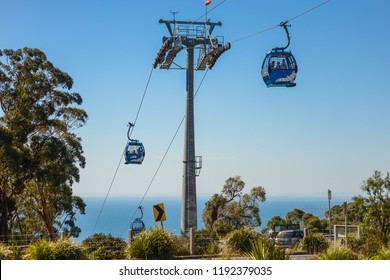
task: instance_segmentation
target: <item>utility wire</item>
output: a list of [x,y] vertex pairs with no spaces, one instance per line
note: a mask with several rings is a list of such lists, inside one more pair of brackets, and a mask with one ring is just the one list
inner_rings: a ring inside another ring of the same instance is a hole
[[[125,152],[124,150],[123,150],[112,179],[109,188],[107,192],[101,208],[93,228],[92,233],[94,233],[97,225],[101,217],[104,208],[113,185],[121,163],[122,162],[122,158]],[[144,91],[138,110],[135,118],[134,125],[134,127],[138,119],[144,100],[152,75],[154,68],[153,66],[152,68],[149,75]],[[133,132],[134,128],[133,128],[130,133],[129,137],[130,137],[132,132]],[[126,144],[127,144],[129,140],[128,139]]]

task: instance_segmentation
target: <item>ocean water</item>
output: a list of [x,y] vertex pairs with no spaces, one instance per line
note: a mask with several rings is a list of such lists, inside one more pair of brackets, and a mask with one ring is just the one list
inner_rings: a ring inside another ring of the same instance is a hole
[[[127,234],[131,221],[135,218],[140,217],[140,213],[137,208],[141,201],[141,197],[133,197],[129,198],[121,197],[108,198],[103,208],[104,198],[100,197],[83,197],[87,206],[85,215],[78,215],[76,223],[82,230],[77,240],[81,241],[95,233],[101,233],[110,234],[115,237],[119,237],[127,240]],[[260,203],[260,214],[262,222],[260,229],[266,227],[268,221],[273,217],[278,215],[284,218],[287,212],[297,208],[323,218],[325,213],[328,209],[328,202],[327,197],[322,198],[316,197],[268,197],[264,203]],[[180,236],[181,210],[181,197],[147,197],[142,201],[143,211],[143,220],[147,228],[160,226],[160,222],[154,222],[153,205],[163,203],[166,215],[166,219],[163,223],[163,227]],[[210,196],[201,196],[197,198],[198,210],[198,230],[204,227],[201,219],[201,215],[205,204],[210,198]],[[348,200],[344,198],[331,199],[331,207],[335,205],[339,205]]]

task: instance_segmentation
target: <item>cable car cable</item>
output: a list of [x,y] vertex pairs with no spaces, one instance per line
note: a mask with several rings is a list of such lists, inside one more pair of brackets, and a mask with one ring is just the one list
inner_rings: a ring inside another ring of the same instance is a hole
[[[169,144],[157,168],[141,200],[133,214],[130,220],[127,224],[124,230],[121,234],[121,237],[124,233],[129,227],[136,214],[137,210],[142,204],[146,196],[150,189],[150,188],[154,181],[166,157],[178,133],[185,119],[186,115],[184,115]],[[194,94],[194,98],[196,97],[204,81],[209,69],[207,68],[204,75],[200,82],[196,91]]]
[[[104,208],[111,190],[113,185],[120,166],[122,161],[125,150],[123,150],[119,161],[115,171],[108,190],[97,218],[92,231],[92,235],[94,233],[97,225],[101,217]],[[152,75],[154,68],[155,67],[152,67],[145,87],[141,101],[136,115],[135,120],[133,123],[133,126],[135,125],[138,119],[145,97]],[[133,128],[130,133],[130,127],[129,130],[128,137],[130,137],[134,129],[134,127]],[[127,144],[129,140],[127,140],[126,142],[126,146]]]
[[327,0],[323,2],[304,12],[288,20],[288,22],[289,22],[296,19],[297,18],[302,16],[322,6],[330,2],[332,0]]
[[234,40],[230,42],[233,43],[247,39],[251,37],[253,37],[268,31],[272,30],[281,26],[284,26],[281,24],[285,24],[294,20],[316,9],[330,2],[332,0],[327,0],[323,2],[291,18],[275,26],[262,30],[246,36]]
[[[99,212],[98,216],[93,228],[92,233],[94,233],[97,225],[99,221],[104,208],[113,185],[122,160],[122,158],[126,151],[124,149],[123,151],[114,174],[108,190],[107,192],[101,208]],[[143,95],[134,121],[133,124],[133,128],[130,133],[130,127],[128,133],[129,140],[134,129],[134,127],[138,119],[139,114],[149,85],[154,68],[155,67],[152,67]],[[227,0],[224,0],[218,4],[214,7],[193,21],[194,23],[205,15],[218,7],[223,4]],[[156,175],[157,175],[157,171],[156,173],[153,177],[152,181],[148,187],[144,197],[142,199],[140,204],[141,204]],[[162,163],[165,158],[166,154],[165,154],[162,161],[159,166],[157,170],[158,171]],[[179,128],[180,128],[184,119],[184,117],[181,123],[180,122]],[[172,143],[168,146],[167,152],[168,151]],[[129,143],[130,139],[129,141],[128,139],[125,146]],[[176,137],[177,132],[176,132],[173,139]],[[205,76],[204,76],[202,80],[203,83],[203,80]],[[135,214],[134,212],[133,219]]]
[[[108,190],[104,200],[98,216],[92,231],[93,234],[99,221],[103,210],[114,182],[121,163],[122,162],[122,158],[126,151],[124,150],[121,156],[116,169]],[[133,131],[139,115],[149,84],[154,68],[155,67],[152,67],[142,98],[135,119],[133,123],[133,128],[130,133],[130,126],[128,133],[129,140]],[[218,4],[214,7],[194,20],[193,22],[195,22],[201,18],[208,13],[212,11],[227,1],[225,0],[224,0]],[[162,161],[158,167],[156,174],[154,175],[150,184],[146,192],[144,197],[143,197],[139,206],[141,206],[141,204],[156,175],[162,163],[165,158],[166,154],[164,154]],[[184,121],[184,116],[183,119],[181,123],[180,124],[178,130],[181,126],[183,121]],[[204,79],[207,72],[206,72],[201,82],[202,83]],[[173,143],[173,141],[176,136],[177,132],[176,132],[172,141]],[[168,151],[172,143],[168,146],[167,152]],[[129,143],[130,139],[129,141],[128,139],[125,146]],[[135,214],[134,212],[133,219]],[[200,87],[201,83],[199,86]]]
[[228,0],[224,0],[222,1],[215,6],[209,10],[207,11],[203,14],[191,22],[189,23],[191,24],[195,23],[198,20],[205,16],[209,13],[214,10]]
[[[140,207],[143,202],[161,167],[177,135],[177,134],[181,127],[184,121],[185,117],[184,115],[177,129],[174,134],[172,139],[157,168],[139,204],[136,208]],[[332,0],[328,0],[298,15],[275,26],[263,30],[255,33],[238,39],[231,42],[231,43],[240,41],[260,34],[282,26],[286,29],[285,24],[293,20],[310,12],[315,9],[319,8],[321,6],[326,4]],[[224,3],[227,0],[224,0],[218,4],[207,12],[202,15],[193,21],[191,22],[195,22],[204,16]],[[208,69],[202,79],[194,96],[195,97],[199,90],[206,76]],[[131,222],[134,218],[136,214],[137,210],[136,209],[133,215],[126,227],[124,231],[127,229]]]
[[[153,65],[149,75],[143,95],[137,112],[135,119],[133,123],[133,127],[135,127],[136,124],[141,110],[141,108],[143,104],[146,94],[152,75],[154,69]],[[133,129],[131,132],[129,137],[131,137],[131,133],[133,132],[134,128]]]
[[[106,195],[93,229],[92,233],[94,233],[97,225],[100,218],[108,197],[116,177],[121,161],[122,163],[122,158],[125,151],[121,154],[121,158],[118,164],[112,180],[110,186]],[[154,180],[168,152],[184,120],[185,116],[184,116],[179,126],[160,163],[146,191],[142,199],[140,204],[142,203]],[[247,39],[258,35],[276,28],[283,25],[279,24],[278,25],[271,27],[249,35],[239,38],[230,42],[233,43]],[[332,0],[327,0],[299,14],[284,22],[285,23],[289,22],[306,14],[330,2]],[[142,98],[135,118],[134,125],[136,124],[139,115],[149,84],[154,68],[152,67]],[[195,22],[227,1],[224,0],[218,4],[214,7],[193,21]],[[198,88],[198,91],[207,73],[207,70]],[[133,131],[131,130],[130,136]],[[197,95],[195,93],[194,97]],[[133,216],[134,218],[135,212]]]

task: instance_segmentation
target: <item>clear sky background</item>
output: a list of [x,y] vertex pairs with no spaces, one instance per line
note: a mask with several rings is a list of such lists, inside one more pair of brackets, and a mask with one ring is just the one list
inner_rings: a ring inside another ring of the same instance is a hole
[[[203,168],[197,180],[197,191],[200,195],[218,193],[228,177],[240,175],[248,187],[263,186],[269,195],[326,195],[329,188],[335,195],[348,193],[359,194],[362,181],[370,177],[376,169],[384,173],[390,170],[390,92],[388,88],[390,68],[389,44],[390,34],[390,0],[359,1],[333,0],[317,9],[291,21],[290,35],[292,39],[290,47],[300,67],[295,88],[266,88],[261,77],[261,65],[265,55],[271,48],[285,45],[286,37],[282,27],[240,41],[236,40],[277,25],[282,21],[292,18],[325,1],[317,0],[287,0],[271,1],[227,0],[207,15],[213,21],[222,21],[222,27],[216,27],[212,35],[223,35],[225,42],[234,42],[231,49],[222,55],[212,70],[208,72],[195,100],[195,120],[196,154],[203,156]],[[132,136],[142,141],[146,149],[146,157],[143,165],[125,165],[121,156],[127,140],[127,122],[134,121],[156,55],[161,45],[163,36],[169,36],[166,26],[158,23],[159,19],[173,20],[171,11],[177,11],[176,20],[195,20],[205,12],[204,0],[69,0],[65,1],[45,0],[0,0],[0,49],[31,47],[41,49],[55,66],[68,73],[74,80],[73,91],[80,93],[85,101],[82,106],[89,115],[89,122],[79,130],[88,164],[81,172],[81,182],[74,185],[75,194],[86,196],[107,194],[119,162],[120,166],[110,191],[109,196],[142,196],[150,185],[148,195],[181,195],[184,141],[184,126],[180,130],[151,186],[152,178],[185,112],[185,71],[154,69],[137,123]],[[195,73],[195,90],[204,75],[204,71]],[[185,67],[185,51],[178,56],[178,63]],[[214,0],[209,9],[223,2]]]

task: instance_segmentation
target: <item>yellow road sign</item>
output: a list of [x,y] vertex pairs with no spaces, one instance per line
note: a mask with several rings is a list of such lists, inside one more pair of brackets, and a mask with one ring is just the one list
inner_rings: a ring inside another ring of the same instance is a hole
[[154,217],[155,222],[164,221],[166,220],[166,215],[163,202],[159,204],[153,205],[153,209]]

